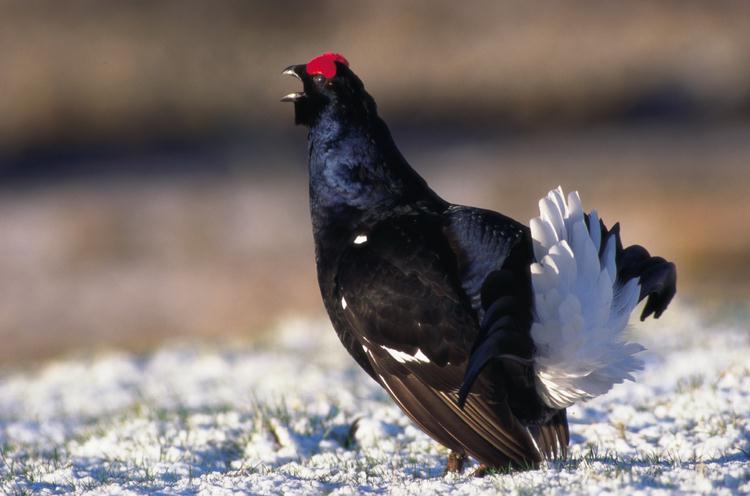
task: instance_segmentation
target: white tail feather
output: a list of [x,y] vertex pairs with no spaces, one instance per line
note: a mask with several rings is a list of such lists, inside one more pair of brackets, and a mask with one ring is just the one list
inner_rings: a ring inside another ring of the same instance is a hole
[[581,201],[577,192],[569,193],[567,203],[559,186],[539,202],[540,216],[530,221],[536,263],[531,264],[531,274],[534,297],[534,321],[530,330],[537,349],[534,359],[537,391],[546,404],[554,408],[565,408],[580,400],[586,400],[607,392],[614,384],[633,379],[631,372],[642,369],[642,362],[633,355],[644,349],[640,344],[624,342],[623,333],[631,313],[637,303],[640,290],[638,279],[632,279],[622,286],[617,283],[616,242],[614,234],[603,240],[597,212],[590,213],[590,229],[586,225]]

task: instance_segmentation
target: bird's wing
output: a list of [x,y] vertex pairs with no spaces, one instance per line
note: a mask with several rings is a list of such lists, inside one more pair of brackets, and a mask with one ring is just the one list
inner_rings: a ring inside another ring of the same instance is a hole
[[536,464],[541,457],[529,432],[509,409],[505,384],[489,375],[478,378],[463,407],[458,405],[458,392],[462,383],[470,351],[479,330],[479,324],[457,275],[456,259],[444,236],[442,219],[425,215],[401,216],[379,224],[375,229],[362,235],[343,255],[337,275],[337,292],[351,325],[383,385],[407,414],[426,431],[446,446],[468,452],[484,462],[494,466],[528,466]]
[[530,334],[533,307],[530,274],[533,252],[529,228],[510,218],[492,211],[464,206],[452,206],[446,214],[445,234],[457,260],[457,270],[462,287],[469,298],[480,323],[480,330],[474,341],[459,394],[459,404],[463,404],[477,385],[477,379],[504,383],[510,411],[525,423],[538,425],[530,430],[537,445],[545,457],[566,456],[569,436],[565,411],[551,408],[543,402],[536,389],[532,359],[535,347]]
[[485,308],[491,304],[497,295],[482,295],[489,289],[486,285],[488,278],[498,277],[497,272],[504,272],[504,277],[521,278],[526,277],[526,281],[506,280],[495,279],[492,288],[496,289],[505,283],[509,286],[514,286],[527,295],[519,294],[528,304],[526,312],[530,311],[530,293],[528,281],[528,268],[532,260],[528,228],[512,219],[492,211],[470,207],[455,205],[449,208],[445,215],[446,221],[444,233],[456,257],[458,275],[463,289],[470,299],[472,307],[481,322]]

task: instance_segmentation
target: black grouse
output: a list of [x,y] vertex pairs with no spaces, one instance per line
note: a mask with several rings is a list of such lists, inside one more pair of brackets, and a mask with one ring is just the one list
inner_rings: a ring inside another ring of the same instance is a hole
[[609,230],[594,212],[584,213],[577,192],[565,197],[559,187],[540,200],[540,215],[527,226],[493,211],[447,203],[431,190],[400,153],[368,92],[342,55],[327,53],[283,71],[301,80],[304,91],[287,95],[281,100],[294,102],[295,122],[308,127],[309,189],[318,278],[324,304],[341,342],[357,362],[422,430],[451,450],[447,469],[460,470],[466,455],[474,457],[486,468],[519,469],[536,467],[542,460],[566,455],[569,438],[565,407],[604,393],[642,366],[634,355],[643,348],[621,336],[634,305],[648,297],[641,318],[660,316],[676,292],[676,266],[636,245],[623,248],[617,223]]

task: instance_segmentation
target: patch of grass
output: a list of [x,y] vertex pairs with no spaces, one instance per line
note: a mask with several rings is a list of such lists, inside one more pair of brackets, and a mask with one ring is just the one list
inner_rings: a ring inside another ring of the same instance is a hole
[[681,379],[677,382],[676,388],[676,392],[682,394],[688,393],[699,389],[704,386],[705,382],[705,377],[699,374],[695,374]]

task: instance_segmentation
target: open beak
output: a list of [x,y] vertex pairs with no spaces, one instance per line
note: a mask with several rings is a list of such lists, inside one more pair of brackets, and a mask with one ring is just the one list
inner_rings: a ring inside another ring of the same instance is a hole
[[[292,76],[302,81],[302,74],[305,69],[305,65],[293,65],[286,68],[281,74]],[[306,94],[303,92],[294,92],[296,93],[291,93],[285,96],[280,100],[283,102],[295,102],[306,97]]]

